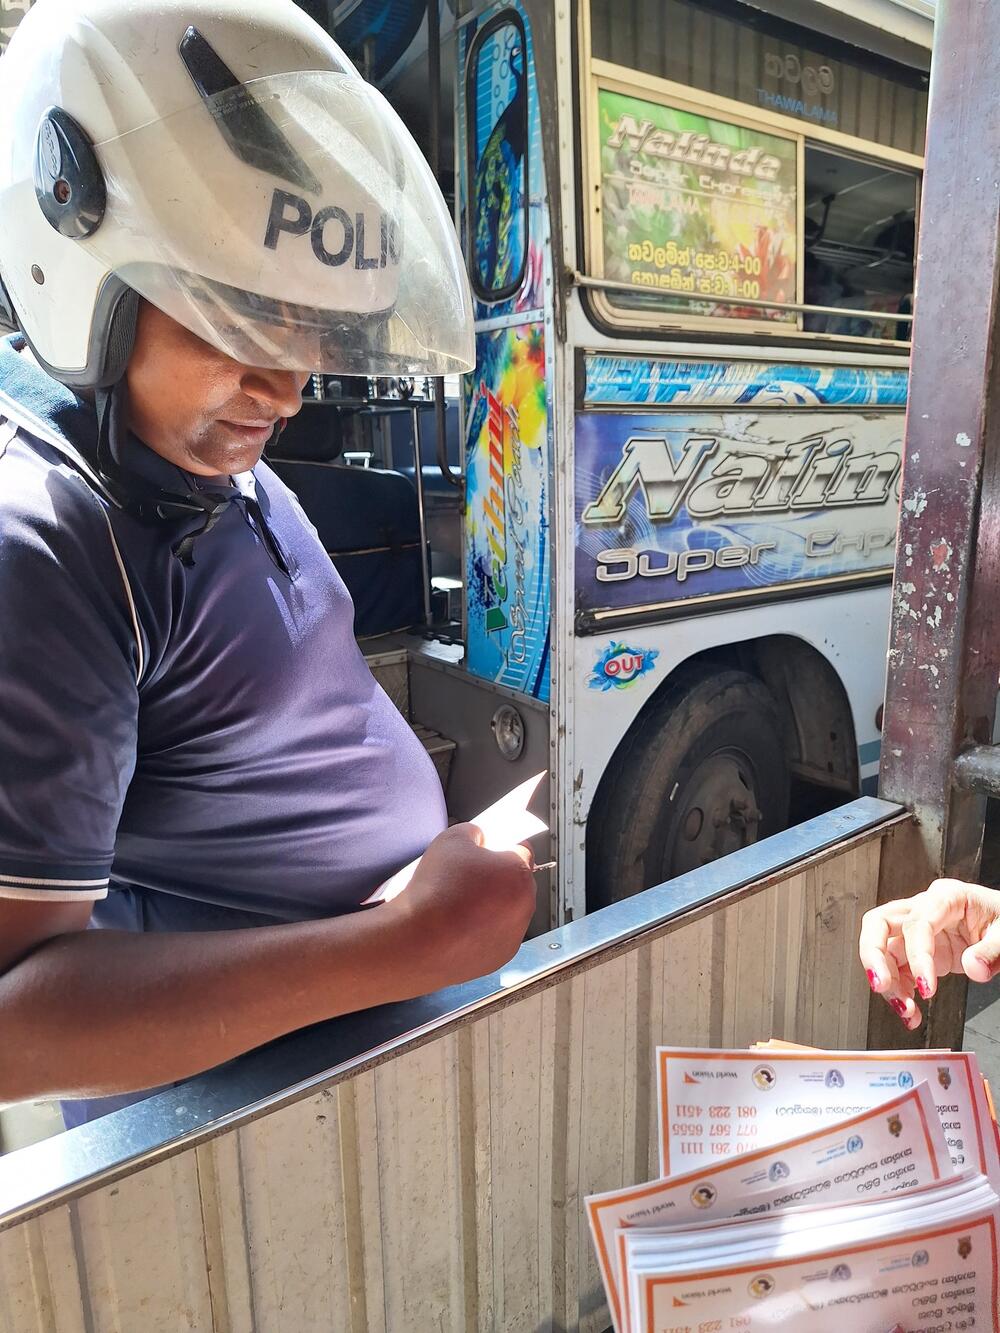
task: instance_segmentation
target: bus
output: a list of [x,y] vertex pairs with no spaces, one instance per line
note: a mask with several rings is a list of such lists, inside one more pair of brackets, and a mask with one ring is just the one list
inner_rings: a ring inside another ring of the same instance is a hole
[[[410,123],[454,205],[475,301],[476,369],[449,385],[314,376],[310,395],[269,461],[299,495],[356,599],[356,631],[374,671],[425,741],[445,781],[451,817],[465,820],[530,775],[544,770],[550,832],[534,930],[545,930],[684,873],[876,786],[897,509],[926,502],[899,492],[933,7],[923,0],[499,0],[491,4],[308,0],[303,6],[325,24]],[[11,26],[27,0],[0,0]]]
[[[718,3],[714,0],[513,1],[457,14],[443,49],[454,78],[456,213],[475,297],[477,366],[462,384],[461,421],[465,483],[459,580],[465,593],[460,654],[448,669],[484,696],[480,734],[464,734],[453,777],[490,770],[491,749],[513,761],[525,735],[540,731],[549,746],[554,875],[547,920],[554,925],[673,877],[875,785],[878,767],[932,25],[928,4]],[[429,720],[447,733],[447,705]]]

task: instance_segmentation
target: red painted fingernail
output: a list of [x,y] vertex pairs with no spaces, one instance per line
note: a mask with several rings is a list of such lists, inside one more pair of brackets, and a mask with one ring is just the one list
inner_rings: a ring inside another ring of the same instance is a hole
[[930,984],[922,977],[916,978],[916,988],[921,997],[925,999],[930,998],[931,990]]
[[906,1005],[904,1001],[896,996],[888,1000],[892,1008],[900,1018],[906,1021]]
[[877,993],[880,984],[879,979],[876,973],[873,969],[867,969],[866,974],[870,987],[873,992]]

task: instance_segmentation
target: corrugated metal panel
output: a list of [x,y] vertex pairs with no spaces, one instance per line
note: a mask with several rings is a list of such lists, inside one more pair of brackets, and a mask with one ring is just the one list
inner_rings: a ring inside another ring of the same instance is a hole
[[[743,102],[753,109],[775,107],[770,98],[784,98],[777,108],[801,121],[805,133],[812,123],[918,155],[923,150],[928,95],[918,76],[901,68],[899,81],[845,59],[834,58],[824,48],[821,34],[805,46],[786,36],[774,36],[683,0],[592,0],[592,47],[594,56],[689,87]],[[801,101],[802,112],[792,109]]]
[[689,924],[508,1004],[340,1084],[152,1166],[0,1234],[0,1333],[368,1333],[398,1333],[413,1328],[469,1333],[524,1333],[557,1328],[597,1333],[609,1323],[582,1213],[582,1196],[655,1173],[655,1123],[651,1053],[657,1042],[740,1046],[770,1034],[826,1046],[858,1047],[864,1043],[869,991],[853,954],[861,914],[874,902],[882,835],[875,833]]

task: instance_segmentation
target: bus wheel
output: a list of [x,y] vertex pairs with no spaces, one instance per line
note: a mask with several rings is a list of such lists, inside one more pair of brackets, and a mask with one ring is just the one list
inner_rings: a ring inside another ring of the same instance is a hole
[[787,827],[789,809],[789,772],[777,708],[769,691],[759,680],[745,672],[698,667],[680,672],[630,730],[604,774],[588,822],[587,845],[588,906],[593,910],[685,873]]

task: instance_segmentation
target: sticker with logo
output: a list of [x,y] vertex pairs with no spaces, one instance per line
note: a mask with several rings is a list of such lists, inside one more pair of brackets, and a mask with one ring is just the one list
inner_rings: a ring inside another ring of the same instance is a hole
[[629,688],[653,669],[660,650],[636,648],[619,641],[612,641],[599,658],[587,683],[591,689],[604,691]]
[[774,1068],[768,1065],[761,1065],[754,1070],[752,1076],[752,1081],[757,1088],[762,1091],[769,1091],[774,1087],[776,1080],[776,1074]]
[[714,1203],[717,1196],[717,1190],[710,1182],[704,1182],[693,1189],[691,1195],[691,1200],[694,1205],[699,1208],[708,1208]]
[[771,1294],[775,1289],[776,1284],[774,1279],[771,1275],[765,1274],[761,1274],[751,1280],[748,1286],[749,1295],[757,1299],[761,1299]]
[[768,1176],[771,1182],[776,1183],[788,1178],[790,1174],[790,1170],[786,1163],[779,1161],[775,1161],[770,1167],[768,1171]]

